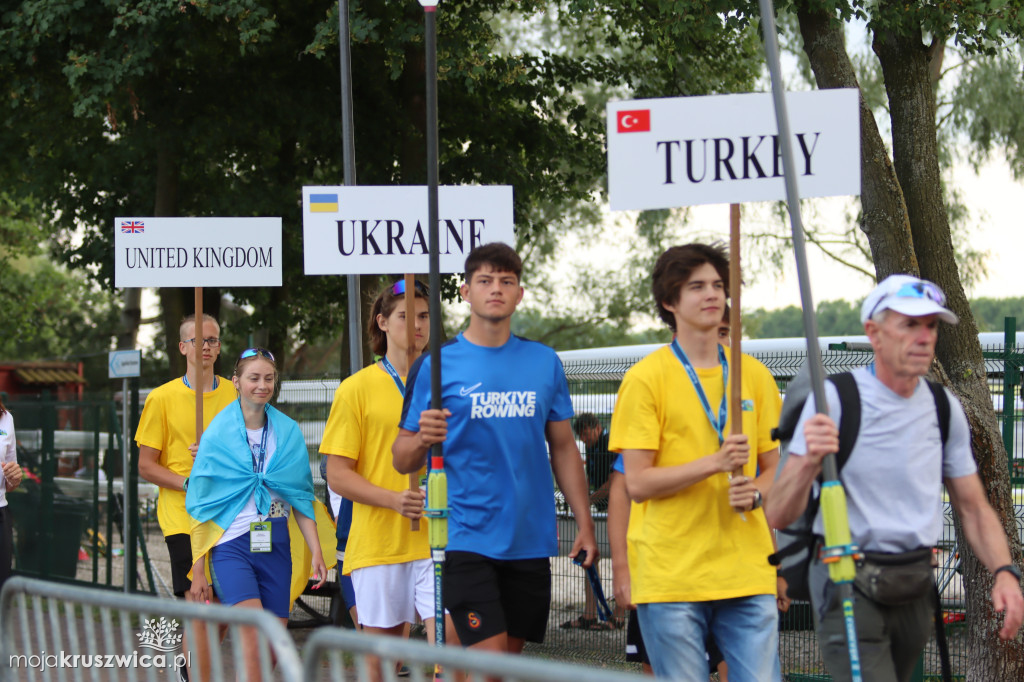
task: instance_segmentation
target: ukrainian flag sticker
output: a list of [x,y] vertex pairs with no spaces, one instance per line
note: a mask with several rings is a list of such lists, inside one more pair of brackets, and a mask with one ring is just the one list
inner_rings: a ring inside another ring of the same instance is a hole
[[310,194],[310,212],[314,213],[327,212],[334,213],[338,211],[338,194]]

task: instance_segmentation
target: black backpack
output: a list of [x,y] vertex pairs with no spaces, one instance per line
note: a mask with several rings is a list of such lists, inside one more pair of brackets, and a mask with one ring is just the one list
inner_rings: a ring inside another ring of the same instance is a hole
[[[810,601],[808,577],[814,547],[818,538],[813,531],[813,523],[819,507],[819,497],[812,489],[805,512],[786,528],[777,531],[778,550],[768,558],[770,564],[778,567],[778,574],[788,582],[787,594],[793,600]],[[841,472],[855,445],[860,428],[861,410],[860,394],[855,379],[849,371],[827,377],[837,388],[841,409],[839,428],[839,451],[835,454],[837,473]],[[787,449],[794,433],[805,403],[810,393],[809,372],[804,367],[794,379],[787,391],[779,424],[772,432],[772,438],[781,441],[781,447]],[[940,384],[927,380],[935,401],[942,443],[946,444],[949,435],[950,407],[947,395]]]

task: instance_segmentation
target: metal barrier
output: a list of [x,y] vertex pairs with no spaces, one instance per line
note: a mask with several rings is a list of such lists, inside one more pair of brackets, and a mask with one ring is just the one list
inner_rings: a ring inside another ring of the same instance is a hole
[[[370,680],[368,656],[380,658],[383,682],[399,682],[395,671],[399,661],[409,668],[411,682],[425,682],[432,679],[433,666],[436,662],[445,669],[445,679],[452,679],[451,671],[460,671],[470,674],[474,680],[490,678],[511,682],[578,682],[582,679],[592,682],[629,682],[637,680],[635,675],[564,663],[522,656],[491,654],[454,647],[438,648],[422,642],[390,637],[373,637],[351,631],[332,629],[317,631],[308,641],[302,652],[305,680],[323,679],[323,661],[327,660],[328,679],[333,681],[362,682]],[[350,665],[345,665],[344,654],[356,654]]]
[[[281,621],[263,610],[199,604],[31,579],[16,576],[7,581],[0,596],[0,682],[26,679],[30,682],[56,680],[150,680],[165,679],[174,674],[174,666],[190,659],[194,682],[211,682],[228,679],[247,679],[299,681],[303,670],[293,643]],[[183,633],[187,642],[196,643],[199,626],[205,626],[211,673],[203,677],[192,645],[188,654],[179,653]],[[260,675],[252,676],[242,644],[245,633],[255,633]],[[218,631],[227,631],[222,644],[218,639]]]
[[[115,403],[109,400],[56,401],[45,397],[37,400],[22,399],[7,403],[15,417],[19,463],[31,474],[18,489],[7,494],[16,538],[14,552],[16,573],[110,587],[127,585],[126,592],[139,589],[139,570],[143,568],[149,593],[156,592],[145,537],[139,535],[138,499],[156,499],[157,487],[129,475],[129,485],[124,484],[121,450],[122,436]],[[126,538],[124,522],[126,504],[130,522]],[[80,548],[88,554],[88,563],[80,561]]]
[[[188,642],[196,642],[198,623],[204,624],[210,651],[210,675],[202,677],[191,646],[191,678],[198,682],[230,679],[263,680],[369,680],[371,657],[380,658],[384,681],[396,682],[399,662],[408,668],[410,680],[430,680],[435,663],[450,671],[465,671],[476,679],[491,678],[513,682],[578,682],[582,673],[589,682],[624,682],[636,676],[593,668],[582,671],[580,666],[528,657],[488,654],[455,647],[438,648],[419,641],[369,635],[333,628],[317,631],[308,641],[300,656],[280,620],[263,610],[199,604],[18,577],[9,580],[0,594],[0,682],[25,679],[31,682],[55,680],[154,680],[172,675],[174,667],[187,659],[180,651],[182,628]],[[242,628],[255,632],[260,674],[252,675],[242,644]],[[218,643],[218,630],[227,635]]]

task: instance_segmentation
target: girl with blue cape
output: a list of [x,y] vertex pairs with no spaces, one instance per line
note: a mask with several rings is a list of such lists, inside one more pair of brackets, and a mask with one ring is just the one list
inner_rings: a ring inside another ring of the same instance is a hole
[[[334,565],[334,552],[321,549],[333,547],[335,529],[321,502],[316,501],[305,441],[296,422],[268,404],[275,391],[277,371],[273,354],[264,348],[249,348],[241,353],[231,378],[240,398],[215,416],[201,441],[186,491],[186,508],[192,519],[191,540],[194,560],[191,591],[194,599],[208,603],[212,587],[223,604],[252,608],[266,608],[286,622],[293,602],[306,586],[311,574],[320,588],[326,577],[325,553]],[[250,680],[260,675],[256,631],[244,629],[243,649]]]

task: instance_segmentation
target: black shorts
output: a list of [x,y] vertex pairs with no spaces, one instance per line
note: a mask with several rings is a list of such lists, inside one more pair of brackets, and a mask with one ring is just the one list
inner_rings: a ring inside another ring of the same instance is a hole
[[457,634],[464,646],[471,646],[503,632],[509,636],[533,642],[542,642],[545,636],[551,597],[551,576],[550,563],[547,558],[516,560],[496,560],[471,552],[454,551],[447,553],[444,571],[443,598],[445,607],[451,614]]
[[172,588],[175,596],[182,599],[191,586],[191,582],[187,576],[193,565],[190,535],[182,533],[165,536],[169,556],[172,581]]
[[628,617],[626,639],[626,662],[637,662],[650,665],[650,661],[644,644],[638,615],[636,610],[630,610]]

